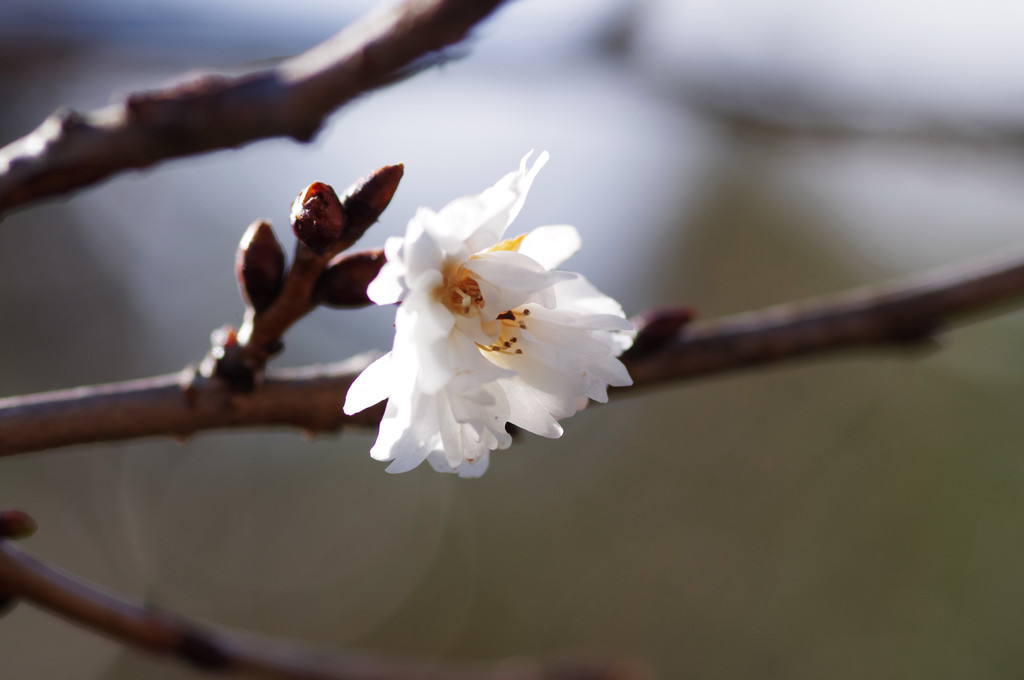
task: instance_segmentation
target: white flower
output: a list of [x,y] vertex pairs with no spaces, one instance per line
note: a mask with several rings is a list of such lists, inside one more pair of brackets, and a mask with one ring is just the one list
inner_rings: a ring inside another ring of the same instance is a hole
[[580,275],[554,270],[580,247],[580,236],[572,226],[546,226],[504,241],[506,229],[519,213],[533,179],[549,157],[545,151],[530,169],[525,156],[519,168],[480,194],[456,199],[437,212],[421,207],[412,219],[404,238],[390,237],[385,244],[386,264],[367,292],[379,305],[398,303],[393,350],[366,368],[349,389],[344,409],[350,415],[388,398],[387,406],[371,456],[389,462],[388,472],[406,472],[427,459],[438,470],[478,477],[487,468],[489,451],[510,446],[506,422],[546,437],[559,437],[563,431],[558,421],[574,414],[591,399],[607,402],[607,387],[629,385],[632,381],[618,357],[632,343],[632,328],[617,302],[599,292]]

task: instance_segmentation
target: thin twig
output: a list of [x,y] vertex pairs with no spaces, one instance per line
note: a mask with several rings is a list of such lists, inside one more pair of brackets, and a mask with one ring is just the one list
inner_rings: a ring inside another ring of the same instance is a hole
[[318,182],[311,183],[293,203],[290,221],[297,240],[291,266],[285,274],[284,253],[269,224],[262,221],[254,222],[245,232],[236,255],[236,275],[246,308],[243,325],[237,332],[229,325],[213,333],[211,351],[199,366],[203,377],[219,377],[235,392],[250,392],[262,378],[267,360],[283,348],[283,336],[286,330],[320,304],[345,307],[371,304],[365,290],[386,261],[382,249],[351,254],[345,253],[376,221],[391,201],[404,171],[401,164],[381,167],[358,181],[340,199],[331,186]]
[[544,662],[521,660],[485,666],[442,664],[402,660],[376,655],[317,650],[291,642],[198,625],[174,614],[137,603],[72,577],[22,550],[9,540],[0,539],[0,592],[18,601],[23,600],[94,631],[155,654],[177,659],[202,670],[223,673],[241,672],[262,677],[309,680],[599,680],[632,676],[630,665],[605,662]]
[[[667,310],[652,317],[678,321],[674,324],[647,323],[640,328],[634,350],[622,356],[634,380],[634,387],[616,390],[617,394],[641,388],[758,365],[843,350],[905,346],[927,341],[953,322],[1024,295],[1024,250],[1018,249],[1003,256],[987,258],[885,284],[816,299],[718,319],[685,323],[688,314]],[[240,427],[296,427],[309,432],[331,432],[346,426],[374,427],[383,411],[379,408],[349,417],[340,412],[347,389],[366,360],[268,374],[267,381],[248,394],[230,393],[219,381],[200,379],[190,382],[178,375],[0,400],[0,456],[92,442],[121,440],[158,435],[185,436],[204,430]]]
[[[383,250],[335,259],[355,243],[379,218],[394,196],[404,172],[403,166],[399,164],[379,168],[358,181],[340,199],[331,186],[318,182],[309,185],[294,202],[290,220],[297,239],[293,260],[279,290],[269,303],[260,310],[249,304],[244,323],[237,336],[243,362],[256,371],[262,371],[267,359],[281,347],[284,332],[322,302],[330,304],[331,300],[321,300],[317,288],[329,267],[344,271],[350,287],[359,287],[364,291],[376,274],[372,265],[384,263]],[[244,239],[241,248],[251,241]],[[246,282],[239,280],[244,289]]]
[[241,145],[267,137],[288,136],[300,141],[311,140],[329,113],[362,94],[396,79],[423,57],[463,40],[473,26],[485,18],[505,0],[409,0],[389,11],[373,13],[318,46],[271,69],[235,77],[208,76],[168,90],[133,94],[123,102],[82,114],[64,108],[51,115],[36,130],[0,149],[0,215],[15,207],[91,185],[123,170],[147,167],[167,159]]

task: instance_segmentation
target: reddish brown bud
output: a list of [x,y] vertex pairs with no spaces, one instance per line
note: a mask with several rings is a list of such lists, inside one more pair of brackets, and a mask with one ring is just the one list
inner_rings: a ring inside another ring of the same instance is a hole
[[694,318],[694,312],[691,308],[677,307],[649,311],[631,319],[637,332],[633,345],[620,357],[624,360],[633,359],[651,354],[657,351],[669,342],[677,337],[682,328]]
[[12,538],[16,539],[28,537],[35,533],[37,526],[34,520],[27,514],[18,510],[4,510],[0,512],[0,538]]
[[345,216],[339,199],[332,187],[320,182],[313,182],[294,200],[291,211],[291,223],[296,237],[316,254],[322,255],[330,251],[336,252],[344,247],[340,242],[345,241],[349,244],[356,239],[345,238]]
[[264,311],[274,300],[282,288],[285,265],[285,257],[282,247],[277,240],[269,223],[264,221],[256,221],[250,225],[240,241],[235,260],[235,271],[242,299],[257,312]]
[[336,258],[318,280],[314,288],[312,299],[314,303],[334,307],[347,308],[365,306],[371,303],[366,291],[368,285],[375,278],[386,261],[382,250],[377,249],[342,255]]
[[404,165],[399,164],[382,167],[364,177],[346,191],[342,203],[347,222],[346,229],[346,239],[353,243],[361,237],[365,231],[377,221],[392,199],[404,174]]

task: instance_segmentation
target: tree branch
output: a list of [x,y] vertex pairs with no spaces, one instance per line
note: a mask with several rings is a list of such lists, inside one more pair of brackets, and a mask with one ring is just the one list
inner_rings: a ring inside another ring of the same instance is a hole
[[685,325],[659,343],[645,343],[643,327],[638,334],[637,352],[629,351],[623,357],[637,388],[813,355],[856,349],[888,348],[925,343],[963,318],[1024,296],[1024,248],[1019,247],[998,255],[979,258],[892,282],[855,289],[843,293]]
[[[1024,248],[1001,256],[982,259],[885,284],[713,320],[690,322],[686,310],[660,310],[637,319],[638,333],[634,347],[622,357],[634,380],[634,387],[614,390],[618,394],[646,387],[748,367],[843,350],[904,346],[929,340],[954,321],[1024,295]],[[250,393],[232,392],[220,381],[189,372],[136,381],[0,399],[0,456],[88,443],[164,435],[183,437],[204,430],[244,427],[294,427],[309,432],[331,432],[346,427],[375,427],[383,411],[381,406],[353,416],[345,416],[341,410],[348,387],[368,361],[359,357],[336,364],[273,372]]]
[[167,159],[241,145],[266,137],[285,136],[309,142],[330,112],[358,96],[401,77],[417,60],[462,40],[471,28],[494,10],[504,0],[409,0],[388,11],[372,13],[318,46],[271,69],[236,77],[208,76],[168,90],[131,94],[124,102],[82,114],[64,108],[51,115],[36,130],[0,149],[0,215],[18,206],[85,187],[126,169],[147,167]]
[[350,652],[326,652],[275,639],[202,627],[174,614],[139,604],[72,577],[18,548],[13,542],[0,538],[0,595],[27,601],[84,627],[135,647],[160,655],[175,658],[201,670],[225,673],[243,672],[264,677],[310,680],[596,680],[628,677],[629,669],[621,664],[593,662],[529,662],[501,663],[489,667],[416,662]]
[[344,426],[373,427],[379,422],[383,409],[370,410],[353,416],[343,415],[341,408],[348,385],[369,362],[367,358],[358,357],[330,365],[268,372],[267,379],[251,392],[241,393],[232,390],[220,379],[203,377],[191,368],[179,373],[132,381],[72,389],[0,400],[0,456],[85,443],[123,440],[156,435],[185,438],[199,431],[227,428],[292,427],[307,432],[333,432]]

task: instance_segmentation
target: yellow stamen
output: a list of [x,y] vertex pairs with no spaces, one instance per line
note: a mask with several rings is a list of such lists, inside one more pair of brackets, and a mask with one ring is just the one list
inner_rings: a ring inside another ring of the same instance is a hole
[[526,235],[525,233],[512,239],[505,240],[488,249],[483,252],[510,251],[517,252]]

